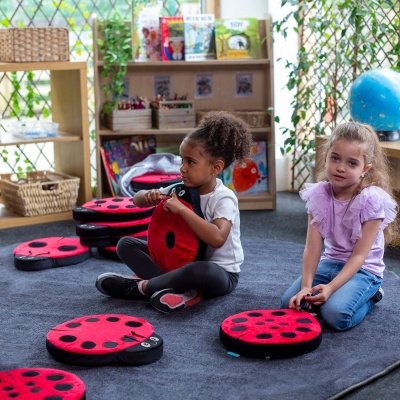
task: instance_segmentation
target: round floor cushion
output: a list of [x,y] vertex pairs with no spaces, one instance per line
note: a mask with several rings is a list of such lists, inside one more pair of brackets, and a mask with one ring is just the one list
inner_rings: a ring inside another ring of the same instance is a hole
[[161,337],[155,334],[153,326],[145,320],[137,317],[120,314],[103,314],[101,315],[84,316],[63,323],[53,328],[48,334],[46,340],[46,346],[49,353],[58,361],[69,364],[90,366],[111,365],[139,365],[152,363],[160,359],[163,353],[163,341]]
[[81,244],[79,238],[63,237],[49,237],[45,238],[41,238],[26,242],[19,245],[14,249],[14,264],[17,269],[27,271],[36,271],[51,268],[73,265],[80,263],[88,259],[91,255],[90,248]]
[[[197,236],[189,225],[185,222],[181,216],[171,212],[167,212],[164,208],[164,202],[168,201],[168,197],[158,204],[154,211],[149,225],[148,234],[148,246],[150,255],[160,268],[167,272],[180,268],[190,262],[203,260],[208,246],[201,240]],[[200,196],[197,189],[185,187],[183,184],[173,185],[168,194],[175,193],[180,202],[199,216],[204,219],[200,204]]]
[[73,219],[82,222],[122,222],[127,221],[140,220],[151,216],[155,207],[140,208],[134,205],[132,197],[109,197],[111,198],[95,199],[73,209]]
[[313,314],[303,311],[298,311],[290,309],[278,309],[276,310],[254,310],[242,312],[231,316],[225,319],[220,326],[220,340],[231,351],[247,357],[256,358],[285,358],[298,356],[313,351],[319,347],[322,339],[322,332],[321,325]]
[[85,386],[82,380],[75,375],[69,372],[57,369],[39,368],[22,368],[0,372],[0,399],[37,400],[78,400],[85,399]]

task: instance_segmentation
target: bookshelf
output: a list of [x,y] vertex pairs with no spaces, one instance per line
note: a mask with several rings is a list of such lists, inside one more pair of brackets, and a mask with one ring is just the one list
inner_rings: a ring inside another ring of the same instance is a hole
[[[58,137],[38,139],[21,139],[9,134],[1,134],[0,147],[15,146],[33,143],[53,142],[55,171],[80,178],[79,190],[77,204],[80,205],[92,199],[92,194],[90,172],[90,159],[89,136],[87,80],[87,64],[83,62],[38,62],[36,63],[0,63],[0,76],[10,72],[25,71],[37,71],[48,70],[50,74],[52,117],[53,121],[59,123],[59,132]],[[14,214],[0,204],[0,229],[14,227],[72,219],[72,211],[29,217]]]
[[[177,61],[171,62],[152,61],[144,62],[129,62],[126,76],[129,80],[130,97],[145,96],[149,99],[153,98],[153,76],[164,75],[170,76],[171,86],[171,91],[179,96],[184,95],[193,102],[195,110],[223,109],[230,111],[247,111],[272,109],[274,104],[272,48],[270,29],[270,21],[260,21],[260,32],[264,32],[261,36],[266,38],[262,46],[262,57],[258,59],[214,60],[194,62]],[[97,197],[102,198],[111,196],[100,153],[100,148],[104,141],[135,135],[155,135],[158,146],[163,146],[179,144],[183,138],[192,128],[157,129],[133,129],[113,131],[103,126],[101,122],[101,107],[105,99],[100,87],[107,83],[107,79],[101,76],[104,64],[100,58],[96,43],[98,35],[97,18],[93,18],[94,57],[95,99],[95,113],[97,164]],[[269,126],[265,127],[252,129],[254,140],[267,141],[268,191],[259,194],[249,195],[238,195],[240,210],[259,209],[276,209],[275,156],[275,144],[273,120],[273,115],[271,111]],[[195,80],[196,74],[212,74],[214,85],[214,96],[207,98],[195,98]],[[235,75],[240,72],[251,73],[253,82],[253,95],[245,98],[235,96]]]

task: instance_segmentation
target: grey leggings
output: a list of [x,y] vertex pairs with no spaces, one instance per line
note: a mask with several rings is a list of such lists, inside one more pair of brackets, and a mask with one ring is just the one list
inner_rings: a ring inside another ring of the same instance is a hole
[[238,282],[239,274],[228,272],[218,265],[214,263],[203,261],[197,261],[189,263],[178,269],[166,272],[159,268],[150,256],[146,241],[130,237],[122,237],[117,244],[117,253],[121,260],[136,274],[141,278],[147,280],[146,294],[150,295],[162,289],[171,288],[179,292],[183,292],[192,289],[198,289],[202,291],[203,297],[214,297],[228,294],[236,288]]

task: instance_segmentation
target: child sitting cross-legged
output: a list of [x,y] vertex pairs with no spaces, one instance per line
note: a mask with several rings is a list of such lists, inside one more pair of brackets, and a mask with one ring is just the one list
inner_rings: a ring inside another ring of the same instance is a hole
[[[240,239],[240,223],[237,197],[234,192],[225,186],[217,176],[234,162],[249,157],[252,144],[252,135],[249,127],[244,121],[230,113],[223,111],[212,111],[205,116],[195,130],[186,135],[180,146],[180,155],[183,161],[180,170],[183,184],[189,188],[196,188],[200,196],[200,204],[204,219],[180,202],[174,193],[162,204],[165,210],[179,215],[190,227],[199,239],[208,244],[204,260],[191,262],[178,269],[166,272],[161,269],[150,256],[147,242],[136,238],[128,237],[121,238],[117,246],[117,253],[120,258],[137,276],[128,276],[115,273],[105,273],[99,276],[96,282],[97,289],[102,293],[114,297],[138,300],[148,300],[154,308],[162,312],[169,312],[181,309],[198,303],[202,297],[214,297],[228,294],[234,290],[238,283],[240,268],[243,261],[243,251]],[[140,207],[157,206],[169,191],[169,187],[160,189],[142,190],[134,194],[133,203]]]

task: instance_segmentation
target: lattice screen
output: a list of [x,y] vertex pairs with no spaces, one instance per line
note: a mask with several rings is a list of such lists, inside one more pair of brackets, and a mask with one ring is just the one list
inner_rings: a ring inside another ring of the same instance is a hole
[[[305,116],[297,130],[297,144],[293,153],[291,190],[298,191],[310,177],[310,168],[308,163],[303,161],[313,158],[309,148],[315,138],[315,134],[324,133],[329,134],[336,125],[350,119],[348,100],[351,84],[361,73],[374,68],[385,67],[393,67],[399,70],[400,42],[399,32],[400,2],[379,0],[373,2],[369,0],[349,1],[305,0],[300,3],[300,11],[304,18],[299,30],[299,47],[313,66],[306,74],[300,69],[301,82],[298,87],[298,93],[307,98],[310,106],[303,111]],[[375,19],[364,10],[374,8]],[[350,2],[354,7],[347,7]]]
[[[101,20],[115,14],[124,19],[131,21],[131,0],[56,0],[52,1],[32,0],[9,0],[0,2],[0,27],[43,27],[47,26],[60,27],[68,27],[70,32],[69,36],[71,53],[70,61],[84,61],[88,63],[89,118],[91,141],[91,167],[92,181],[95,182],[96,172],[94,120],[93,52],[92,37],[92,15],[96,14],[98,19]],[[29,73],[7,73],[0,76],[0,134],[9,129],[10,123],[26,118],[43,119],[51,115],[51,104],[49,94],[49,72],[34,71]],[[0,173],[12,173],[31,169],[38,170],[54,170],[53,154],[51,142],[25,145],[14,146],[0,147]],[[200,12],[200,0],[163,0],[163,11],[165,15],[178,15]]]

